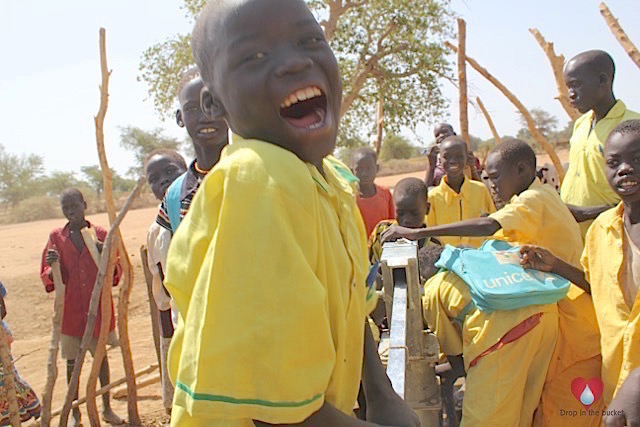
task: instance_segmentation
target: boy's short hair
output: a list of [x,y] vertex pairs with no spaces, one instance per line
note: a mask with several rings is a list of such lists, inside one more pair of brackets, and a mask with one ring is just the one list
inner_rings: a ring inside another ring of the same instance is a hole
[[635,119],[631,120],[624,121],[617,125],[611,132],[607,138],[607,142],[615,135],[622,135],[620,136],[631,134],[640,137],[640,119]]
[[178,84],[178,88],[177,92],[178,98],[186,85],[190,82],[200,77],[201,76],[199,68],[195,66],[188,69],[182,76]]
[[144,161],[144,172],[146,175],[147,169],[147,165],[151,158],[157,155],[161,156],[165,156],[173,160],[178,164],[185,169],[188,168],[184,157],[175,150],[164,148],[160,148],[154,150],[145,156]]
[[509,138],[493,148],[490,152],[491,155],[495,153],[500,154],[502,160],[508,164],[515,165],[519,162],[524,162],[531,167],[535,174],[537,161],[535,153],[529,144],[522,140],[514,138]]
[[405,178],[399,181],[394,188],[394,194],[400,197],[409,196],[417,198],[424,198],[426,201],[428,194],[428,188],[422,179],[412,177],[408,177],[410,178]]
[[443,139],[441,143],[441,148],[446,142],[453,144],[463,145],[465,149],[468,153],[469,149],[469,147],[468,147],[466,142],[460,137],[455,134],[454,134]]
[[601,50],[588,50],[577,55],[568,62],[574,61],[579,62],[581,67],[585,67],[595,73],[607,73],[611,78],[613,80],[615,76],[615,62],[608,52]]
[[350,157],[352,166],[358,158],[365,157],[370,157],[375,161],[373,162],[377,162],[377,155],[374,149],[370,147],[358,147],[351,152],[351,156]]
[[445,247],[437,245],[426,245],[418,251],[418,264],[420,275],[424,281],[429,279],[436,274],[438,270],[434,264],[438,261]]
[[85,201],[84,197],[82,193],[79,189],[74,187],[72,187],[64,189],[60,195],[60,201],[64,200],[66,198],[76,198],[81,201],[83,202]]

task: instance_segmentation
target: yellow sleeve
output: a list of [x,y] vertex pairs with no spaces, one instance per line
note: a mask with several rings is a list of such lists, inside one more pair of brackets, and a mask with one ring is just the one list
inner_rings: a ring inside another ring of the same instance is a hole
[[428,199],[429,207],[426,219],[427,223],[427,226],[430,227],[438,225],[437,222],[435,199],[431,194],[429,194]]
[[540,232],[545,232],[542,230],[543,222],[542,218],[543,204],[543,200],[533,192],[525,191],[521,195],[516,197],[509,203],[500,210],[492,213],[489,217],[498,222],[502,228],[504,236],[509,240],[520,242],[527,242],[534,241]]
[[591,231],[593,228],[592,226],[587,233],[585,239],[585,243],[583,251],[581,256],[580,263],[584,272],[585,280],[589,283],[591,283],[590,276],[590,249],[592,242],[592,235]]
[[[279,171],[264,165],[265,159],[229,155],[227,162],[221,162],[204,181],[173,240],[169,253],[166,285],[174,297],[182,319],[177,328],[170,351],[170,373],[176,387],[174,402],[194,418],[211,419],[254,419],[275,424],[299,423],[321,408],[336,360],[327,302],[327,291],[314,272],[317,261],[319,227],[316,216],[317,192],[305,166],[292,155],[279,161]],[[302,168],[292,168],[291,162],[298,162]]]
[[468,287],[454,272],[441,272],[432,277],[424,286],[423,311],[427,325],[434,333],[438,339],[442,353],[449,355],[458,355],[463,353],[462,326],[466,315],[473,307]]

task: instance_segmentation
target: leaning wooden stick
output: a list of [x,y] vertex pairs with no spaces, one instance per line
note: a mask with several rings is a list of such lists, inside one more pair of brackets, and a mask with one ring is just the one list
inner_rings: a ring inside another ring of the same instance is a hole
[[[106,356],[106,343],[112,316],[111,293],[111,289],[113,286],[113,279],[117,257],[116,249],[118,245],[114,243],[111,247],[111,253],[107,255],[109,260],[106,272],[105,282],[102,289],[102,293],[100,301],[101,317],[100,331],[92,364],[90,374],[87,381],[86,392],[86,404],[89,421],[92,427],[100,427],[100,420],[96,400],[96,387],[97,381],[103,361]],[[96,243],[93,243],[94,248]]]
[[479,97],[476,97],[476,102],[478,106],[482,112],[485,118],[493,136],[496,142],[496,144],[500,144],[502,141],[496,129],[493,121],[489,113],[486,109],[484,105]]
[[4,376],[4,389],[5,387],[8,402],[9,418],[12,427],[20,426],[21,425],[19,413],[19,409],[16,390],[14,371],[10,353],[9,337],[3,326],[0,326],[0,358],[2,365]]
[[[119,253],[123,274],[120,291],[117,323],[125,373],[128,379],[127,384],[129,390],[128,397],[128,419],[130,425],[140,425],[141,423],[138,412],[135,385],[134,369],[128,333],[128,308],[129,298],[133,281],[133,269],[121,234],[118,230],[119,242]],[[116,212],[113,196],[112,173],[107,160],[104,142],[104,122],[108,105],[108,89],[111,72],[108,68],[106,50],[106,32],[104,28],[100,28],[99,37],[100,65],[101,65],[100,106],[95,118],[96,138],[97,147],[103,178],[104,197],[110,224],[114,223]]]
[[630,39],[620,25],[617,18],[612,14],[610,10],[603,1],[599,6],[600,12],[611,31],[621,45],[635,64],[640,68],[640,52],[638,49]]
[[[520,112],[524,117],[530,132],[533,137],[547,153],[551,159],[557,171],[560,183],[561,184],[565,176],[565,172],[562,164],[552,145],[546,139],[537,128],[534,120],[527,108],[523,105],[515,95],[476,61],[467,55],[466,60],[471,66],[503,93]],[[449,42],[445,42],[446,47],[457,53],[457,48]]]
[[466,63],[465,59],[466,53],[466,23],[463,19],[459,18],[457,19],[458,31],[458,76],[459,98],[459,110],[460,130],[462,139],[466,142],[468,147],[470,148],[469,126],[468,113],[468,101],[467,84]]
[[140,192],[144,184],[144,180],[140,180],[128,198],[122,210],[115,220],[106,236],[97,276],[91,296],[87,324],[81,342],[81,347],[76,357],[74,369],[69,385],[67,394],[60,418],[60,427],[66,427],[73,400],[78,390],[78,383],[85,356],[91,340],[97,317],[97,311],[103,286],[106,280],[108,264],[112,246],[119,242],[114,242],[114,238],[124,218],[131,207],[133,202]]
[[567,113],[572,121],[576,120],[582,115],[573,107],[569,101],[568,89],[565,82],[563,73],[564,71],[565,59],[563,55],[557,55],[554,49],[554,45],[552,42],[548,42],[536,28],[532,28],[528,30],[534,37],[546,55],[550,63],[557,87],[558,91],[558,95],[556,98],[561,104],[566,113]]
[[63,282],[59,263],[57,260],[51,267],[55,291],[54,304],[53,329],[49,347],[49,354],[47,368],[47,377],[42,399],[42,407],[40,425],[42,427],[49,427],[51,419],[51,405],[53,392],[58,373],[57,364],[57,360],[64,308],[65,286]]

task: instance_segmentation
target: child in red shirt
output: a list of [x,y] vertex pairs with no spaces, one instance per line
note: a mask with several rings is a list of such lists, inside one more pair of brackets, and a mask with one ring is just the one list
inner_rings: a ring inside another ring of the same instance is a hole
[[379,168],[375,151],[369,147],[362,147],[354,150],[351,156],[351,167],[354,174],[359,180],[358,189],[357,204],[365,223],[367,236],[369,236],[377,224],[381,221],[395,218],[395,213],[392,195],[389,190],[374,183]]

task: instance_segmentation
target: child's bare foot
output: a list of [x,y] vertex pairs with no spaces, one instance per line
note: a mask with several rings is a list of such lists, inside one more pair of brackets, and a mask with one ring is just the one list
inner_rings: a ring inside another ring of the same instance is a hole
[[115,414],[111,408],[107,408],[109,409],[104,409],[102,413],[102,417],[103,421],[111,425],[121,425],[125,424],[124,420],[123,420],[116,414]]

